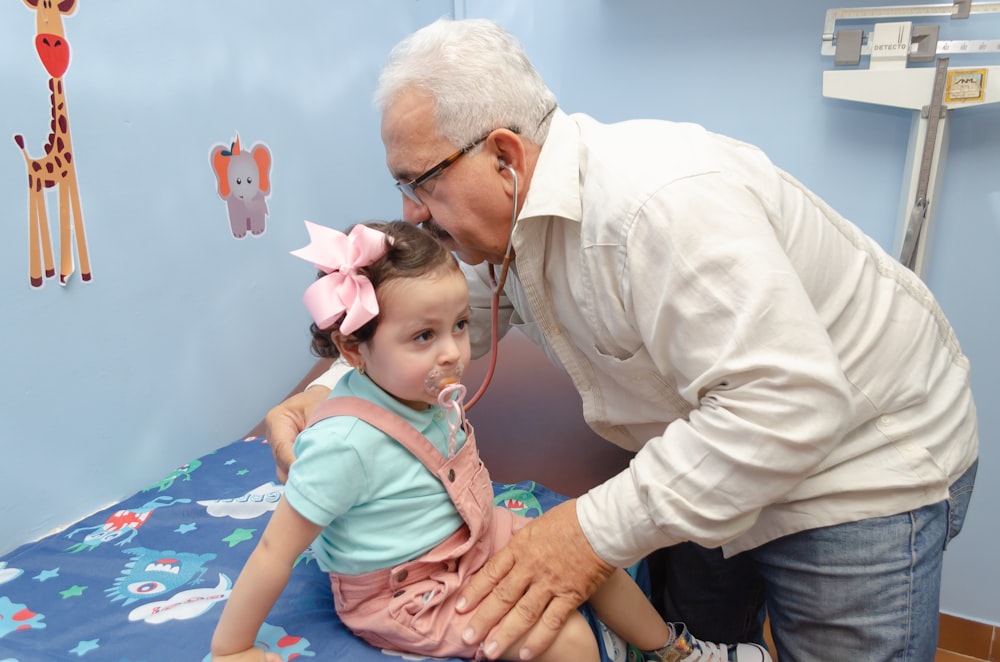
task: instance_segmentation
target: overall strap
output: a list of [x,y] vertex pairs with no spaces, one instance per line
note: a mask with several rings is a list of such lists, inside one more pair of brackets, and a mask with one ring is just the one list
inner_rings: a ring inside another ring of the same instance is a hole
[[447,460],[437,448],[422,434],[404,419],[382,407],[364,399],[352,396],[339,396],[323,401],[309,418],[308,427],[325,418],[337,416],[349,416],[357,418],[375,427],[394,439],[406,448],[436,475]]

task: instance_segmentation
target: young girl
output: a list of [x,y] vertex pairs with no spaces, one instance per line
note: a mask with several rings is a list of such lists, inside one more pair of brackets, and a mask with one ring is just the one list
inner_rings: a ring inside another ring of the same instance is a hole
[[[456,613],[453,606],[464,583],[527,521],[494,504],[491,480],[477,453],[473,432],[462,414],[460,377],[470,358],[468,289],[463,275],[451,253],[423,230],[402,222],[356,225],[349,234],[307,223],[312,243],[293,253],[318,265],[322,275],[306,292],[305,302],[313,318],[313,351],[323,357],[342,357],[354,368],[340,382],[295,442],[296,454],[281,501],[239,577],[223,611],[212,641],[212,659],[281,661],[279,655],[252,648],[257,632],[286,584],[295,559],[311,544],[319,566],[330,574],[337,615],[356,634],[376,647],[431,656],[472,658],[481,653],[460,638],[470,616]],[[603,622],[653,660],[770,660],[757,646],[724,647],[695,640],[684,628],[663,622],[632,579],[619,568],[589,601]],[[575,612],[550,648],[534,659],[540,662],[600,661],[596,639],[582,614]],[[516,643],[501,659],[517,660]]]

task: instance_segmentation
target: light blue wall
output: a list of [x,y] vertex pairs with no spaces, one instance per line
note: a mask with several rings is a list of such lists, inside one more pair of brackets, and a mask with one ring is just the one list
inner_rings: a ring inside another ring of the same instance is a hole
[[[287,252],[307,243],[303,219],[344,227],[359,220],[399,215],[399,198],[387,173],[371,98],[377,74],[391,45],[413,30],[453,9],[445,0],[283,3],[226,1],[145,3],[128,0],[82,0],[64,23],[73,56],[64,80],[94,280],[87,284],[75,275],[64,289],[51,280],[35,292],[28,285],[27,191],[24,160],[10,136],[23,133],[30,154],[40,156],[49,128],[47,77],[34,51],[35,16],[20,2],[0,2],[0,398],[2,405],[0,481],[7,497],[0,502],[0,552],[159,481],[170,469],[248,431],[302,376],[309,365],[307,319],[300,296],[315,272]],[[263,140],[274,155],[267,233],[238,241],[230,234],[225,204],[217,195],[208,153],[215,144],[229,142],[237,130],[246,146]],[[57,227],[56,200],[49,197],[50,226]]]
[[[85,1],[65,25],[74,53],[67,84],[95,282],[28,291],[24,164],[13,143],[0,151],[0,207],[4,215],[0,285],[4,459],[0,479],[12,499],[0,504],[0,552],[143,487],[172,467],[244,432],[295,383],[310,363],[299,293],[311,276],[283,253],[302,244],[302,218],[338,225],[398,214],[398,199],[388,186],[370,95],[379,64],[397,38],[442,14],[495,17],[518,35],[568,111],[585,111],[607,121],[642,116],[691,121],[762,146],[776,162],[823,196],[885,246],[891,248],[910,125],[909,112],[823,99],[820,73],[833,64],[819,53],[824,14],[829,7],[909,4],[897,1],[820,3],[782,0],[761,4],[729,0],[684,3],[634,0],[380,1],[274,3],[162,3],[156,7],[122,0]],[[972,365],[983,442],[980,477],[966,529],[947,552],[942,608],[949,613],[1000,624],[994,554],[999,542],[993,509],[1000,501],[998,388],[990,377],[1000,371],[1000,354],[994,349],[1000,260],[1000,106],[956,112],[928,280],[951,319]],[[215,193],[207,159],[210,146],[228,139],[238,129],[246,142],[266,141],[274,154],[274,189],[267,235],[237,242],[227,234],[225,209]],[[1,136],[22,132],[35,155],[44,141],[48,114],[44,75],[32,49],[33,17],[19,2],[0,6]],[[990,19],[980,17],[944,25],[942,38],[1000,37],[1000,22],[989,23],[992,34],[973,34]]]

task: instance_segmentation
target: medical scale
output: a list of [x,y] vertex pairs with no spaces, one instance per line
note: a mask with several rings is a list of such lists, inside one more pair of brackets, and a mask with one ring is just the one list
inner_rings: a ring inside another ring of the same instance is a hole
[[[925,271],[947,148],[951,112],[969,107],[1000,102],[1000,65],[980,65],[983,56],[1000,60],[1000,39],[945,40],[940,38],[945,23],[939,17],[954,21],[989,14],[1000,14],[1000,2],[972,2],[968,0],[957,0],[950,4],[831,9],[827,11],[823,30],[821,54],[834,57],[834,66],[854,68],[823,71],[823,95],[827,97],[914,110],[893,249],[900,261],[923,278]],[[864,26],[838,29],[838,23],[870,24],[868,31]],[[970,66],[953,66],[952,57],[960,64],[964,58]],[[868,67],[863,69],[862,56],[868,57]],[[919,23],[894,19],[921,19]],[[940,22],[922,22],[929,18]]]

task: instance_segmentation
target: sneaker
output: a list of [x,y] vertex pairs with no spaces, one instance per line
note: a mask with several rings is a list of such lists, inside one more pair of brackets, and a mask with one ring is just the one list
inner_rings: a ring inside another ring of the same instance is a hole
[[702,641],[692,636],[683,623],[674,623],[669,625],[675,637],[666,646],[656,651],[645,652],[644,657],[647,662],[773,662],[766,648],[756,644],[741,643],[730,645],[719,644]]

